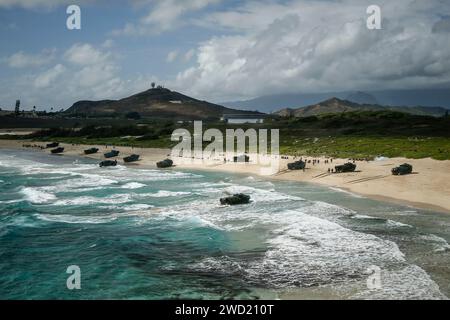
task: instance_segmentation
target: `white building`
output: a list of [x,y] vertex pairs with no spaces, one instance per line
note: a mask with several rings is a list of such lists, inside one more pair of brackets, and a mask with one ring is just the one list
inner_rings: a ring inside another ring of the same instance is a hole
[[248,123],[257,124],[261,124],[264,122],[265,116],[266,115],[260,114],[261,115],[255,114],[224,114],[221,120],[229,124],[244,124]]

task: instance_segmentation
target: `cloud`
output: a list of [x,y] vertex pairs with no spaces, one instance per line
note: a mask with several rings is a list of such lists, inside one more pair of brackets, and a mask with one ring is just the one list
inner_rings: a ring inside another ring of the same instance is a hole
[[10,68],[22,68],[37,67],[42,66],[51,62],[54,58],[55,50],[45,50],[39,54],[27,54],[22,51],[13,54],[4,60]]
[[189,12],[199,10],[211,4],[219,3],[219,0],[193,0],[189,1],[181,0],[164,0],[162,1],[158,1],[154,8],[150,12],[149,14],[142,19],[142,22],[147,25],[151,25],[161,29],[162,30],[168,30],[178,23],[177,20],[183,15]]
[[413,0],[379,1],[383,20],[382,30],[367,30],[366,25],[366,9],[370,2],[351,0],[343,0],[338,2],[324,1],[315,2],[299,0],[278,4],[268,0],[265,6],[253,1],[233,10],[210,15],[209,21],[216,26],[233,31],[234,35],[212,37],[199,45],[196,65],[179,73],[172,85],[193,95],[218,100],[252,97],[267,94],[294,92],[312,92],[377,88],[378,89],[426,87],[450,82],[450,33],[432,33],[431,29],[436,21],[436,15],[450,13],[450,4],[437,0],[418,2]]
[[104,41],[102,45],[102,47],[108,49],[112,48],[115,44],[114,40],[110,39],[108,39]]
[[111,53],[102,51],[94,48],[92,45],[86,43],[84,44],[77,43],[73,45],[70,49],[67,50],[64,56],[70,62],[82,66],[103,64],[109,61],[111,57]]
[[68,93],[74,97],[83,97],[83,99],[104,99],[119,96],[121,92],[126,91],[126,82],[120,76],[120,68],[118,65],[114,54],[104,48],[99,48],[95,47],[91,44],[85,43],[76,43],[63,54],[64,59],[68,62],[65,80],[64,84]]
[[127,23],[123,28],[112,32],[113,35],[140,35],[157,34],[174,29],[182,25],[186,24],[185,16],[191,13],[199,11],[211,5],[219,3],[223,0],[152,0],[151,0],[141,0],[138,4],[151,7],[146,15],[142,17],[138,23]]
[[69,107],[78,100],[96,100],[121,98],[149,88],[151,82],[162,82],[156,77],[138,74],[129,79],[121,75],[121,69],[115,55],[101,45],[97,46],[87,43],[79,43],[72,46],[54,58],[57,62],[53,66],[42,71],[30,71],[14,78],[8,79],[7,85],[1,78],[0,95],[5,103],[19,99],[23,101],[25,107],[35,105],[42,107]]
[[63,65],[59,64],[57,64],[57,65],[50,69],[38,75],[34,81],[34,85],[35,87],[40,89],[48,87],[53,82],[59,77],[63,74],[66,69]]
[[[58,50],[50,61],[45,62],[46,54],[20,52],[2,59],[10,66],[23,69],[20,77],[4,79],[0,91],[2,99],[14,101],[18,93],[26,100],[67,106],[80,99],[101,99],[122,97],[149,87],[150,81],[163,82],[169,87],[203,99],[222,101],[280,93],[401,88],[406,89],[437,86],[450,83],[450,34],[448,27],[450,12],[450,2],[441,0],[418,1],[414,0],[377,0],[382,12],[382,30],[370,30],[366,28],[367,6],[374,3],[370,0],[341,0],[337,1],[283,0],[233,1],[220,6],[214,6],[220,0],[133,0],[143,13],[139,20],[128,22],[117,34],[149,35],[155,34],[191,24],[210,29],[205,34],[214,34],[187,51],[172,52],[160,60],[190,62],[188,68],[181,69],[175,78],[158,79],[152,75],[129,75],[121,67],[116,52],[121,48],[110,40],[96,45],[88,43],[78,43]],[[171,37],[164,37],[163,42],[154,42],[154,48],[161,52],[171,46]],[[0,7],[16,5],[25,6],[33,1],[0,0]],[[62,2],[38,0],[32,4],[51,5]],[[166,74],[158,67],[153,70]]]
[[[21,7],[27,9],[31,9],[43,7],[46,8],[56,7],[56,6],[73,4],[74,1],[70,0],[0,0],[0,8],[3,7],[9,8],[12,7]],[[93,1],[87,0],[82,1],[77,1],[77,5],[91,2]]]
[[194,57],[195,53],[195,49],[191,49],[185,53],[184,57],[184,61],[187,62],[192,61],[190,60]]
[[178,56],[178,51],[176,50],[169,52],[166,58],[166,61],[169,63],[171,63],[175,61]]

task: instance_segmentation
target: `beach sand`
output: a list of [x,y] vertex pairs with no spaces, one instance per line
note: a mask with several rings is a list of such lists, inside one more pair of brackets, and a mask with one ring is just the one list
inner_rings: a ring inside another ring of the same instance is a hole
[[[346,191],[376,199],[435,211],[450,213],[450,161],[439,161],[428,158],[420,159],[390,158],[378,161],[356,161],[357,171],[351,173],[329,174],[328,169],[340,164],[344,164],[349,159],[333,159],[333,163],[325,164],[326,158],[303,157],[303,159],[320,159],[320,164],[308,164],[306,171],[287,171],[287,163],[295,161],[292,156],[287,159],[281,159],[277,168],[277,173],[265,177],[271,179],[308,182],[336,188]],[[251,163],[243,164],[226,163],[222,160],[206,161],[199,159],[174,158],[175,163],[178,168],[186,168],[198,170],[210,170],[253,175],[263,175],[260,165]],[[170,156],[170,149],[133,148],[129,147],[116,147],[121,153],[118,158],[119,163],[123,164],[122,158],[135,153],[140,155],[142,160],[136,163],[128,164],[128,166],[135,166],[156,167],[156,162],[166,159]],[[61,144],[65,149],[64,155],[85,156],[83,151],[91,147],[96,147],[100,149],[99,153],[87,157],[104,161],[103,153],[113,150],[111,146],[95,146]],[[412,175],[398,176],[391,175],[391,169],[406,162],[413,165],[414,171]],[[46,145],[42,142],[37,142],[5,140],[0,140],[0,148],[22,148],[22,144]],[[23,148],[45,152],[51,151],[31,148]]]

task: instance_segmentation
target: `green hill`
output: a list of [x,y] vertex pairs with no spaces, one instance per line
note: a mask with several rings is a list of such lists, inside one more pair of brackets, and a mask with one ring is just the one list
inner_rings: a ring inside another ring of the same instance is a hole
[[126,114],[132,112],[136,112],[143,116],[161,117],[168,118],[187,119],[191,120],[196,119],[218,119],[224,114],[254,114],[258,112],[236,110],[224,107],[223,106],[195,99],[177,92],[164,88],[155,88],[118,100],[86,101],[78,101],[65,112],[69,114],[81,114],[90,116],[95,115],[102,115],[107,116],[113,114]]

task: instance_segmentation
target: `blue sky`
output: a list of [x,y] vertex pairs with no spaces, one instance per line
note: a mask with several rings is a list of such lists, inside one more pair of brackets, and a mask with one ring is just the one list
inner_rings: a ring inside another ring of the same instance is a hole
[[[147,89],[152,81],[201,99],[207,99],[216,102],[249,98],[267,94],[372,89],[408,89],[428,87],[444,87],[450,85],[450,3],[442,0],[419,1],[409,0],[387,1],[343,0],[339,1],[271,0],[250,1],[198,0],[132,0],[126,1],[0,0],[0,108],[11,108],[16,100],[20,98],[25,108],[70,107],[75,101],[119,98]],[[375,2],[382,8],[382,30],[368,30],[366,26],[367,6]],[[81,7],[82,30],[67,30],[66,25],[66,9],[69,4],[77,4]]]

